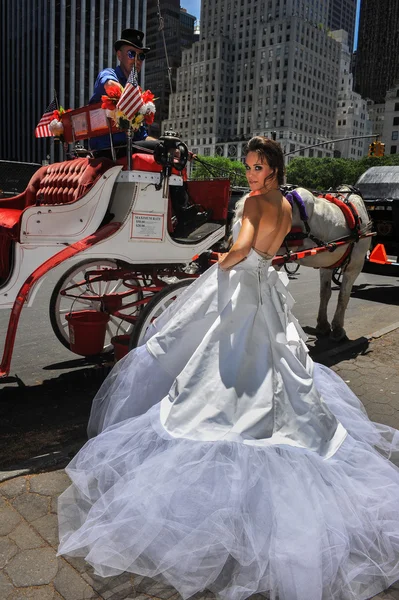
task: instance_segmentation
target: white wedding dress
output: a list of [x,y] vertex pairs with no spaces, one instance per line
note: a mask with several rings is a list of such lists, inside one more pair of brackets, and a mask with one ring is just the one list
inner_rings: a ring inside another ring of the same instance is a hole
[[399,470],[389,460],[399,448],[398,431],[369,421],[362,406],[343,381],[330,370],[312,362],[307,352],[303,333],[291,311],[293,301],[286,288],[287,280],[253,250],[247,259],[226,273],[214,265],[179,296],[152,326],[147,344],[135,349],[116,365],[94,400],[89,426],[91,438],[66,469],[73,483],[59,500],[60,554],[84,557],[102,577],[129,571],[168,582],[185,598],[208,588],[225,600],[241,600],[259,591],[279,600],[359,600],[369,598],[399,579]]

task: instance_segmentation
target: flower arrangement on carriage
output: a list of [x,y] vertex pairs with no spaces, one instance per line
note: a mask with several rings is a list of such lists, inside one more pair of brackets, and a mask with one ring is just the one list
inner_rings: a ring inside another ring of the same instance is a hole
[[143,91],[138,85],[136,75],[133,69],[128,79],[125,88],[118,82],[112,81],[107,82],[104,87],[106,94],[101,97],[102,103],[101,107],[106,111],[107,117],[112,118],[116,126],[120,129],[126,130],[130,128],[136,132],[143,124],[150,125],[153,123],[155,114],[154,95],[150,90]]
[[62,122],[62,115],[67,111],[61,106],[53,111],[53,118],[49,124],[49,129],[55,138],[56,137],[61,138],[64,131],[64,128]]
[[[112,119],[116,127],[122,130],[126,130],[130,129],[134,132],[138,130],[143,124],[150,125],[153,123],[156,110],[154,102],[154,94],[149,90],[142,90],[137,81],[137,75],[134,68],[129,76],[125,88],[118,81],[109,81],[104,86],[106,94],[101,97],[101,108],[105,110],[107,117]],[[53,119],[49,123],[48,128],[53,136],[63,141],[64,126],[62,120],[62,115],[69,111],[60,106],[52,112]]]

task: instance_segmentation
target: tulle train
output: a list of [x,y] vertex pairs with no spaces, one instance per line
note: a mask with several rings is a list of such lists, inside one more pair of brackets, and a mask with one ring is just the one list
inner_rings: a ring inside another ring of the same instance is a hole
[[[123,411],[118,415],[109,405],[103,415],[113,413],[114,424],[88,442],[66,470],[74,483],[60,498],[60,553],[84,557],[100,576],[111,576],[126,571],[161,579],[174,586],[184,598],[208,588],[227,600],[241,600],[257,592],[268,592],[273,600],[361,600],[371,597],[399,579],[399,471],[386,457],[393,457],[399,448],[398,434],[395,430],[369,421],[360,402],[330,369],[315,364],[315,382],[325,401],[350,434],[333,457],[326,460],[308,450],[284,446],[259,447],[233,441],[204,442],[171,438],[159,424],[159,407],[156,403],[148,412],[135,418]],[[145,412],[150,397],[143,395],[139,412]],[[129,395],[127,383],[122,390],[115,379],[121,395]]]

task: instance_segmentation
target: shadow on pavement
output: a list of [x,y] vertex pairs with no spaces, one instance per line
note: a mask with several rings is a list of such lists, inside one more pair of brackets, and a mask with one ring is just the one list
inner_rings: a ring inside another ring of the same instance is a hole
[[40,455],[62,451],[67,447],[82,444],[86,441],[86,428],[92,401],[102,382],[110,371],[109,364],[101,367],[90,367],[66,373],[33,386],[4,386],[1,392],[0,403],[0,470]]
[[329,336],[321,335],[312,327],[303,327],[309,338],[307,343],[310,355],[314,361],[319,362],[327,366],[331,366],[343,360],[351,358],[355,358],[360,355],[367,353],[370,344],[368,339],[364,336],[351,340],[346,336],[342,341],[338,342],[331,340]]
[[84,357],[73,359],[63,361],[58,363],[54,363],[43,367],[43,370],[47,370],[49,371],[56,370],[69,369],[73,369],[81,367],[96,366],[103,367],[106,359],[104,354],[92,357]]
[[399,285],[394,283],[392,284],[387,284],[375,285],[370,284],[354,285],[352,290],[351,297],[362,299],[372,302],[376,302],[393,305],[399,305]]
[[345,348],[339,349],[338,347],[335,352],[331,352],[314,357],[314,360],[326,366],[331,367],[343,361],[356,358],[359,356],[366,356],[370,351],[370,341],[366,338],[362,336],[362,337],[349,341]]

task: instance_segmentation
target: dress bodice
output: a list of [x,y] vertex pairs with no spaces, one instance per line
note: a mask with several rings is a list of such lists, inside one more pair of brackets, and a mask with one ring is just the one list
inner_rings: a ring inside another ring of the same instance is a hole
[[[269,269],[271,266],[272,257],[266,254],[260,254],[256,249],[252,248],[245,260],[237,264],[232,268],[236,269],[240,269],[250,270]],[[242,221],[239,219],[233,224],[232,234],[234,243],[237,240],[239,232],[241,228]]]

